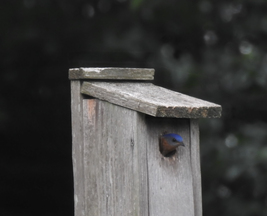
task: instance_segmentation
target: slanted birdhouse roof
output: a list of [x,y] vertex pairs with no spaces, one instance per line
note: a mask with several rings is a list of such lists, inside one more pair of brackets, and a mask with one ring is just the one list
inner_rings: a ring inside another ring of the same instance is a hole
[[[157,117],[191,118],[217,118],[221,116],[221,106],[214,103],[209,102],[161,87],[155,85],[151,83],[143,82],[141,80],[152,80],[154,73],[154,69],[113,68],[82,68],[78,69],[70,69],[69,74],[69,79],[80,79],[84,80],[81,89],[81,93],[87,95],[140,112]],[[104,79],[108,81],[96,81],[93,79]],[[128,80],[121,82],[117,82],[114,80]],[[139,82],[134,82],[130,80],[140,80]],[[84,79],[90,79],[87,81]]]

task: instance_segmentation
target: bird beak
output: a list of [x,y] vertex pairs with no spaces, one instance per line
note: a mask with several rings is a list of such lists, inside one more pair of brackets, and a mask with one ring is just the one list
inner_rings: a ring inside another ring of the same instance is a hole
[[180,142],[180,146],[186,147],[185,146],[183,142]]

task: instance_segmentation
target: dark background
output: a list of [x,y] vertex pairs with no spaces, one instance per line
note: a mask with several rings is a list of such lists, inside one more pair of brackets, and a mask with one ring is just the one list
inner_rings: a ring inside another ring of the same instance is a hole
[[222,105],[224,115],[219,119],[200,119],[203,198],[204,215],[231,216],[262,216],[267,215],[267,95],[267,1],[261,0],[228,1],[224,0],[107,0],[88,1],[84,0],[32,0],[10,1],[2,0],[0,4],[0,132],[1,141],[0,162],[0,215],[7,216],[73,216],[73,189],[71,148],[70,84],[68,78],[68,69],[75,67],[117,66],[122,67],[150,67],[156,69],[155,84]]

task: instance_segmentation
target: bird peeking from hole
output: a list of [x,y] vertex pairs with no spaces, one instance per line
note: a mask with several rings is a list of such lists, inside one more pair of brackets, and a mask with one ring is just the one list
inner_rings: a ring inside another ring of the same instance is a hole
[[177,147],[181,146],[185,146],[183,142],[183,138],[180,135],[172,133],[165,133],[161,135],[160,134],[159,141],[160,151],[163,156],[165,157],[169,157],[175,154],[176,152]]

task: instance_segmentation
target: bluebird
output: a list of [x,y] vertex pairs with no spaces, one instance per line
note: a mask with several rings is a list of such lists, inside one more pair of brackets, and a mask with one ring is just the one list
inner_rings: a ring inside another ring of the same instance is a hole
[[172,155],[176,152],[176,148],[179,146],[184,146],[183,139],[180,135],[172,133],[167,133],[169,134],[164,134],[160,136],[160,152],[161,152],[163,156],[167,157]]

